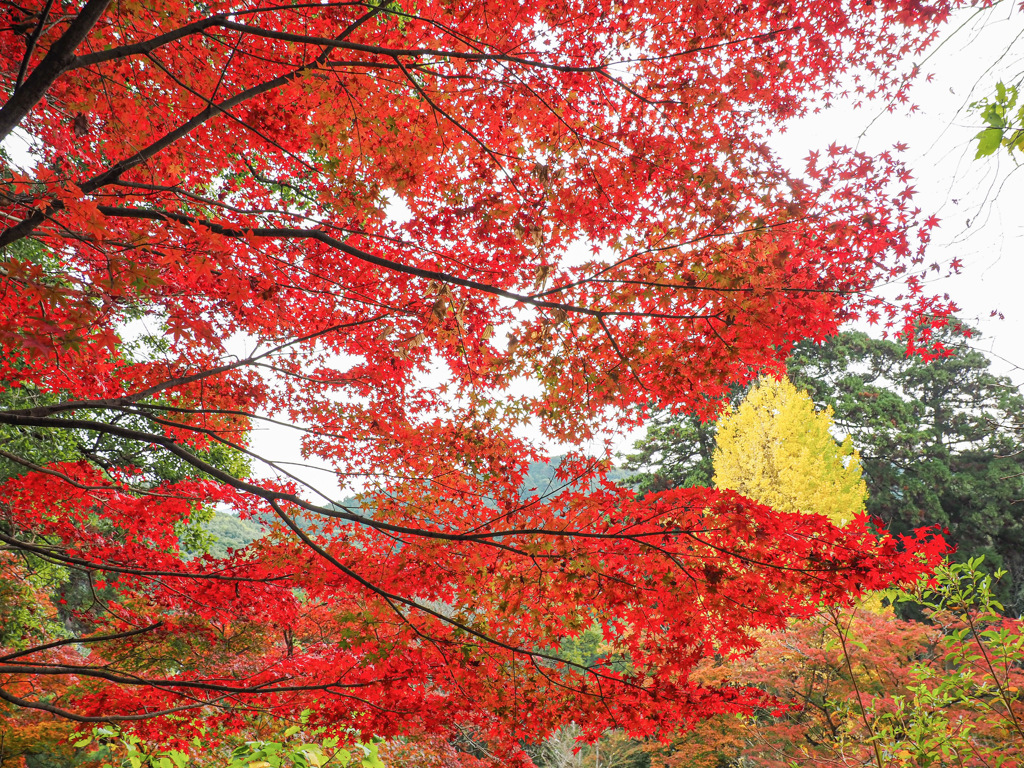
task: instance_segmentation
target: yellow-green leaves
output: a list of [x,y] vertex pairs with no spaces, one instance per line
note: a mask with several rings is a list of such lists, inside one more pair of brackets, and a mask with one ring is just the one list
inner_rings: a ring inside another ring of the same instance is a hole
[[1017,85],[1009,85],[999,82],[996,87],[995,99],[987,99],[971,104],[971,108],[977,111],[987,125],[974,137],[979,141],[975,159],[994,154],[1003,144],[1012,153],[1014,149],[1024,149],[1024,104],[1014,114],[1013,109],[1017,105],[1018,89]]

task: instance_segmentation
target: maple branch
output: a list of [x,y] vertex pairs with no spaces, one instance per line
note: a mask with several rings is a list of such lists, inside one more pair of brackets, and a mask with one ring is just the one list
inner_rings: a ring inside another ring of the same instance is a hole
[[[45,416],[81,408],[121,408],[128,405],[141,406],[138,401],[168,389],[187,385],[243,367],[256,364],[261,360],[295,345],[310,341],[339,331],[380,320],[387,315],[378,315],[367,319],[332,325],[326,328],[311,332],[282,343],[259,354],[254,354],[232,363],[183,376],[167,379],[162,382],[135,393],[115,398],[67,401],[47,406],[37,406],[32,408],[0,411],[2,415]],[[251,415],[244,412],[236,412],[242,415]],[[150,407],[165,407],[161,405],[151,405]]]
[[[589,276],[549,288],[533,295],[537,297],[541,297],[561,292],[590,283],[619,282],[629,284],[635,281],[610,279],[599,277],[627,264],[642,256],[678,249],[682,247],[718,238],[739,236],[758,232],[760,228],[754,227],[723,230],[720,225],[724,222],[717,222],[714,229],[686,240],[675,242],[665,245],[653,246],[635,251],[613,263],[606,265]],[[766,224],[765,229],[774,230],[790,224],[816,220],[819,217],[810,215],[804,217]],[[699,290],[708,290],[724,292],[744,292],[754,289],[742,288],[706,288],[694,285],[680,284],[680,286]],[[829,293],[833,291],[806,289],[792,289],[809,293]],[[838,295],[849,295],[864,292],[854,291],[847,293],[835,291]],[[665,284],[665,287],[676,287],[671,284]],[[651,283],[652,286],[659,283]]]
[[[42,61],[25,81],[20,89],[16,89],[0,111],[0,141],[6,138],[45,95],[56,79],[74,59],[74,51],[90,32],[106,9],[111,0],[88,0],[82,10],[72,21],[61,37],[56,41]],[[31,51],[25,53],[27,59]]]
[[[8,451],[0,449],[0,456],[5,458],[35,472],[55,477],[77,489],[85,491],[104,492],[116,491],[122,489],[107,485],[103,486],[87,485],[79,482],[67,474],[38,464]],[[140,496],[162,499],[193,499],[185,495],[160,493],[149,488],[130,485],[125,483],[122,488]],[[89,457],[94,457],[94,452],[85,447],[81,447],[83,454]],[[123,409],[124,413],[135,413],[134,411]]]
[[38,22],[26,43],[26,50],[19,68],[12,93],[16,93],[21,86],[37,42],[44,28],[52,7],[54,0],[46,0],[46,4],[40,14]]
[[[236,489],[258,497],[269,503],[287,501],[308,511],[335,517],[386,531],[436,538],[453,539],[456,535],[391,525],[357,515],[341,513],[311,504],[292,493],[270,490],[239,479],[219,468],[203,460],[191,451],[177,444],[173,438],[91,420],[53,418],[24,415],[8,412],[0,412],[0,422],[13,425],[51,427],[67,429],[77,428],[105,433],[149,444],[157,444],[196,468]],[[5,535],[0,531],[0,541]]]
[[[386,57],[458,59],[474,62],[497,62],[572,74],[599,74],[646,103],[668,103],[664,102],[652,102],[634,91],[608,72],[608,67],[620,64],[656,61],[693,55],[720,48],[777,37],[780,33],[794,30],[785,28],[678,51],[663,56],[619,60],[583,66],[555,63],[539,59],[502,53],[488,53],[481,51],[461,51],[427,47],[395,48],[344,41],[333,38],[269,29],[230,20],[225,14],[220,14],[143,43],[120,47],[74,60],[74,66],[92,64],[141,53],[148,53],[156,48],[199,30],[193,27],[202,23],[203,30],[215,27],[246,33],[257,37],[293,43],[326,46]],[[410,16],[401,12],[384,8],[383,4],[372,11],[374,15],[383,10],[393,15]]]
[[393,271],[475,290],[541,308],[554,309],[601,318],[606,317],[642,317],[658,319],[691,320],[707,319],[719,315],[686,315],[667,313],[619,310],[604,310],[545,300],[503,289],[493,285],[380,257],[350,245],[322,231],[283,227],[233,228],[194,216],[150,209],[118,207],[99,205],[98,209],[105,215],[115,217],[170,221],[202,227],[221,236],[237,238],[251,237],[312,239],[365,262]]
[[683,534],[706,547],[728,557],[733,557],[749,565],[763,566],[770,569],[795,572],[810,575],[815,575],[821,573],[835,573],[840,569],[836,567],[810,568],[801,568],[757,560],[738,552],[714,545],[700,538],[690,531],[684,531]]
[[[630,374],[643,391],[650,393],[650,391],[637,372],[631,359],[624,354],[620,347],[611,330],[607,324],[604,317],[599,317],[598,321],[613,348],[621,363],[626,366]],[[609,375],[615,370],[611,369]]]
[[[315,173],[317,169],[306,161],[305,159],[286,149],[264,132],[236,116],[231,111],[224,109],[222,113],[224,117],[233,121],[244,129],[254,134],[268,145],[273,147],[281,152],[283,156],[291,158],[309,171]],[[188,85],[178,77],[153,54],[148,54],[146,58],[157,67],[180,88],[208,105],[215,105],[213,99],[221,84],[219,80],[214,90],[214,94],[208,97]]]
[[[218,27],[249,33],[259,37],[271,38],[271,34],[259,34],[259,28],[246,25],[238,25],[228,20],[228,15],[239,15],[237,11],[231,14],[221,13],[190,23],[179,28],[142,42],[119,46],[69,59],[58,74],[80,68],[93,66],[115,60],[151,53],[159,48],[189,36],[203,32],[213,27]],[[364,22],[383,12],[393,13],[384,2],[365,14],[344,30],[340,37],[344,37],[350,34]],[[328,45],[335,47],[333,38],[318,38],[305,41],[318,45]],[[324,4],[313,7],[324,8]]]
[[[801,31],[801,27],[798,25],[779,28],[748,36],[721,40],[717,42],[696,46],[662,55],[612,60],[601,66],[606,67],[628,64],[658,62],[734,46],[746,42],[760,42],[764,40],[773,40],[783,33]],[[431,25],[468,47],[473,47],[483,55],[483,49],[479,47],[479,41],[464,35],[457,29],[440,22],[435,18],[423,16],[401,9],[393,9],[389,12],[395,16],[418,21]],[[597,71],[597,66],[566,70],[570,72],[590,72]],[[515,63],[530,64],[533,60],[511,57]]]
[[208,580],[247,583],[264,583],[284,580],[293,577],[292,572],[276,576],[247,577],[227,576],[217,573],[166,571],[130,568],[107,562],[92,562],[56,551],[51,547],[41,547],[9,535],[0,530],[0,540],[10,545],[14,550],[30,552],[46,559],[87,572],[96,571],[115,573],[121,573],[148,578],[172,578]]
[[[830,294],[842,296],[856,295],[865,292],[849,290],[802,288],[782,286],[769,288],[741,287],[735,287],[703,286],[692,283],[670,283],[655,281],[606,278],[584,278],[576,283],[581,284],[590,283],[620,285],[638,285],[646,287],[659,287],[698,291],[705,291],[717,293],[751,293],[761,291],[773,291],[803,293]],[[561,286],[544,291],[544,295],[565,290],[569,286]]]
[[124,639],[155,630],[164,624],[161,620],[149,626],[115,634],[84,637],[66,638],[12,653],[0,657],[0,662],[5,662],[12,659],[49,649],[70,644],[101,642],[113,640]]
[[[137,411],[138,415],[157,425],[178,429],[184,429],[197,434],[202,434],[235,451],[263,463],[295,483],[304,486],[330,504],[332,500],[315,486],[304,481],[293,473],[282,468],[279,462],[274,461],[240,444],[227,439],[223,434],[223,430],[215,430],[165,419],[143,411]],[[152,408],[158,409],[159,405]]]
[[497,53],[467,52],[430,48],[394,48],[350,42],[338,42],[331,38],[267,29],[222,18],[213,20],[210,25],[251,34],[255,36],[287,42],[326,46],[376,55],[392,59],[397,57],[410,58],[437,57],[443,59],[460,59],[473,62],[484,61],[518,64],[528,67],[567,73],[600,73],[608,64],[581,66],[558,64],[536,59]]
[[[312,217],[299,213],[287,210],[267,208],[263,209],[242,209],[223,201],[200,195],[178,186],[160,185],[133,181],[117,180],[113,185],[130,189],[138,189],[155,192],[161,192],[180,196],[190,200],[241,215],[249,216],[274,215],[310,221]],[[341,229],[343,231],[357,231]],[[263,183],[271,182],[270,179]]]
[[[116,163],[105,171],[78,185],[83,194],[89,194],[106,185],[117,181],[124,173],[151,158],[164,149],[190,133],[215,115],[228,114],[228,110],[257,96],[285,85],[305,73],[316,70],[326,59],[330,49],[326,49],[313,63],[302,65],[285,74],[246,89],[216,104],[212,102],[192,118],[133,155]],[[52,214],[64,208],[65,204],[60,200],[50,200],[42,209],[38,209],[17,224],[0,233],[0,249],[28,235]],[[343,38],[382,10],[382,5],[375,8],[348,26],[341,34]],[[14,100],[13,96],[0,112],[0,141],[6,136],[4,113]],[[92,23],[93,25],[110,0],[89,0],[87,8],[93,4],[102,5]],[[36,100],[39,100],[60,72],[55,70]],[[51,52],[29,80],[45,66],[55,50],[51,48]],[[25,115],[19,113],[7,132],[13,129]],[[26,82],[24,92],[28,92],[30,83]]]
[[[116,163],[105,171],[78,185],[84,194],[89,194],[106,185],[115,182],[127,171],[141,164],[188,134],[214,116],[265,92],[271,91],[291,81],[310,68],[305,66],[287,74],[269,80],[245,90],[217,104],[211,104],[186,122],[135,154]],[[45,220],[65,207],[64,201],[52,199],[40,210],[36,210],[17,224],[10,227],[0,234],[0,249],[30,234]]]
[[8,693],[0,687],[0,698],[15,706],[44,711],[74,722],[89,723],[129,722],[150,719],[206,706],[215,706],[226,697],[222,697],[212,701],[180,706],[168,709],[135,715],[84,716],[44,702],[26,700]]
[[110,61],[141,54],[147,54],[158,48],[193,34],[199,33],[211,27],[217,25],[219,21],[224,20],[224,14],[219,14],[191,23],[143,42],[113,47],[106,50],[75,57],[66,64],[62,72],[84,67],[92,66]]
[[500,161],[497,154],[480,138],[438,105],[427,93],[409,72],[407,68],[403,65],[399,57],[395,56],[393,60],[400,69],[407,80],[434,111],[439,114],[472,139],[485,153],[505,175],[513,189],[525,199],[526,196],[516,183],[512,175],[505,168]]
[[37,464],[15,454],[0,448],[0,456],[16,463],[28,469],[59,478],[77,489],[87,491],[99,491],[108,490],[109,486],[94,486],[86,485],[77,481],[65,474],[57,471]]
[[172,693],[178,693],[177,689],[194,690],[237,695],[248,695],[276,693],[292,693],[306,691],[328,691],[334,689],[354,689],[371,687],[381,680],[371,680],[353,683],[341,683],[337,682],[305,685],[278,685],[284,678],[250,686],[242,686],[183,679],[157,679],[112,672],[105,669],[82,665],[31,663],[14,664],[0,663],[0,674],[26,674],[56,676],[79,675],[133,687],[150,686]]
[[[281,507],[277,501],[267,501],[281,520],[304,544],[329,563],[350,578],[385,601],[391,609],[419,635],[423,636],[419,629],[411,624],[394,603],[398,603],[426,614],[444,623],[461,630],[485,643],[513,653],[522,653],[532,658],[545,660],[570,666],[599,678],[603,677],[627,686],[632,685],[626,681],[600,673],[594,668],[535,650],[511,645],[488,635],[468,625],[407,597],[386,591],[346,566],[335,558],[326,550],[311,539]],[[632,686],[642,690],[642,686]]]

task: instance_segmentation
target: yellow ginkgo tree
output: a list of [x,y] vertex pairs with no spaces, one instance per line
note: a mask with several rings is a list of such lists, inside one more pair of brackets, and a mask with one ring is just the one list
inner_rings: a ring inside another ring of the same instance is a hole
[[781,511],[815,513],[825,516],[841,527],[863,511],[867,492],[859,457],[849,437],[840,443],[832,434],[833,420],[831,408],[817,412],[808,394],[796,388],[787,380],[762,377],[739,406],[723,415],[718,422],[717,442],[713,460],[715,486],[730,489]]

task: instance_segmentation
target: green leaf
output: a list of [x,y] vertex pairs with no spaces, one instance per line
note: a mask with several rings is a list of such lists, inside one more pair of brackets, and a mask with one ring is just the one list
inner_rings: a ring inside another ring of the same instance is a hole
[[975,138],[979,140],[979,143],[975,159],[979,159],[992,154],[996,152],[1002,141],[1004,131],[1000,128],[987,128],[977,134]]
[[982,117],[991,127],[1002,128],[1006,127],[1005,110],[1002,104],[988,104],[982,112]]
[[378,745],[376,744],[369,745],[368,753],[370,754],[363,758],[362,763],[363,768],[387,768],[378,756]]

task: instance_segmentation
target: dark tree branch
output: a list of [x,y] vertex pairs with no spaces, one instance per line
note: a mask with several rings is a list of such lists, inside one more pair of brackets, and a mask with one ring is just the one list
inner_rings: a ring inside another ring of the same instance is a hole
[[[127,171],[143,163],[161,151],[187,135],[213,117],[227,113],[232,108],[260,95],[284,86],[305,73],[317,70],[327,58],[332,47],[327,47],[314,62],[300,66],[285,74],[244,90],[219,103],[212,103],[189,120],[133,155],[118,162],[103,172],[79,185],[83,193],[89,194],[106,185],[117,181]],[[35,211],[20,222],[0,233],[0,249],[28,235],[45,220],[64,207],[60,200],[51,200],[44,209]],[[0,112],[0,141],[20,122],[32,105],[17,113],[10,127],[5,133],[5,113],[14,101],[13,97]],[[382,7],[377,7],[348,26],[337,40],[326,39],[331,46],[339,45],[342,38],[379,13]],[[39,99],[61,71],[54,71],[33,104]],[[33,77],[47,64],[54,50],[33,74],[23,91],[28,92]],[[89,0],[89,6],[101,3],[104,9],[109,0]],[[66,63],[61,58],[60,67]],[[101,7],[96,17],[103,11]]]
[[54,0],[47,0],[47,1],[41,13],[37,24],[29,38],[26,45],[26,50],[16,78],[13,93],[17,93],[22,84],[38,39],[46,25]]
[[709,315],[684,315],[668,313],[633,311],[605,310],[540,299],[530,295],[517,293],[475,280],[464,278],[438,271],[406,264],[378,256],[352,246],[320,230],[309,230],[300,228],[274,227],[233,228],[192,216],[150,209],[117,207],[101,205],[97,208],[105,215],[115,217],[146,219],[158,221],[173,221],[194,226],[200,226],[219,235],[236,238],[257,237],[315,240],[360,260],[393,271],[475,290],[541,308],[557,310],[596,317],[640,317],[656,319],[689,320],[707,319]]
[[181,571],[169,571],[129,568],[114,563],[89,561],[59,552],[50,547],[42,547],[16,538],[0,530],[0,541],[7,543],[13,550],[30,552],[50,561],[56,561],[64,565],[86,571],[97,571],[113,573],[120,573],[147,578],[178,578],[186,580],[211,580],[228,582],[267,583],[292,578],[295,574],[287,573],[276,576],[246,577],[228,576],[218,573],[205,573]]
[[218,700],[198,703],[157,711],[135,715],[84,716],[44,702],[26,700],[9,693],[0,688],[0,698],[16,706],[43,711],[71,721],[83,723],[101,723],[141,721],[207,706],[215,706]]
[[66,638],[12,653],[0,657],[0,662],[6,662],[12,659],[28,655],[52,648],[72,644],[103,642],[113,640],[124,639],[152,631],[162,626],[162,622],[157,622],[149,626],[129,631],[114,634],[85,637]]

